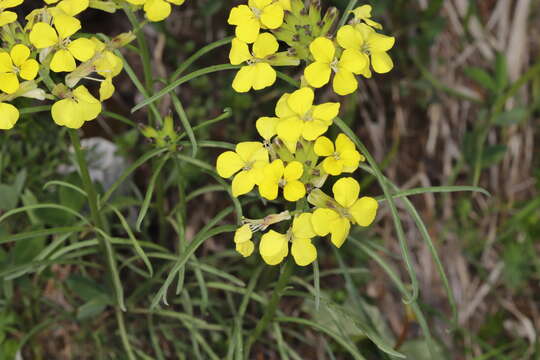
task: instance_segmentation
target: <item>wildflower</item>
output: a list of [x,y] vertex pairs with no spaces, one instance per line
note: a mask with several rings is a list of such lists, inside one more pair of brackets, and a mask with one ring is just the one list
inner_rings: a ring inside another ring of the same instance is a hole
[[355,223],[364,227],[369,226],[375,218],[378,207],[378,203],[374,198],[366,197],[358,198],[360,190],[360,186],[357,181],[349,177],[338,179],[332,188],[335,199],[326,200],[327,195],[318,189],[312,191],[308,200],[313,203],[318,207],[314,212],[312,218],[312,223],[315,233],[320,236],[325,236],[331,233],[331,241],[337,248],[341,247],[348,235],[350,230],[351,223]]
[[261,28],[266,29],[277,29],[283,24],[284,12],[284,7],[290,10],[290,1],[254,0],[249,0],[248,5],[240,5],[232,8],[227,22],[232,25],[236,25],[235,33],[237,38],[246,43],[253,43],[257,40]]
[[0,0],[0,27],[15,22],[17,19],[17,14],[14,12],[10,11],[6,11],[6,9],[12,8],[18,6],[23,3],[23,0]]
[[136,5],[143,5],[143,9],[148,20],[153,22],[157,22],[162,21],[169,17],[172,11],[172,8],[170,4],[178,5],[182,5],[186,0],[125,0],[130,3]]
[[288,254],[288,240],[286,235],[277,232],[273,230],[271,230],[262,236],[259,246],[259,251],[264,261],[269,265],[276,265],[282,262],[282,261]]
[[393,67],[393,61],[387,53],[395,44],[395,38],[377,33],[370,27],[365,24],[359,24],[354,27],[350,25],[346,25],[339,29],[336,37],[339,45],[351,52],[364,66],[364,70],[362,74],[367,77],[371,76],[369,69],[370,62],[375,72],[380,73],[388,73]]
[[89,4],[89,0],[44,0],[46,4],[50,5],[58,3],[57,8],[58,8],[68,15],[73,16],[77,15],[88,8]]
[[52,115],[54,122],[58,125],[76,129],[80,128],[84,123],[85,121],[89,121],[94,119],[98,116],[102,109],[101,102],[89,93],[86,87],[81,85],[71,92],[67,94],[65,98],[54,103],[51,110]]
[[359,86],[354,74],[361,74],[366,65],[365,59],[356,51],[352,51],[348,49],[344,50],[339,59],[335,58],[336,50],[334,43],[326,37],[318,37],[309,46],[312,55],[315,61],[306,67],[304,73],[305,79],[311,87],[319,88],[327,84],[330,80],[331,73],[334,72],[333,88],[337,95],[346,95],[355,91]]
[[95,44],[90,39],[80,38],[72,41],[68,38],[77,32],[81,27],[80,21],[73,17],[63,14],[57,14],[54,18],[54,28],[50,25],[43,22],[39,22],[34,25],[29,35],[30,42],[38,49],[43,49],[55,46],[55,51],[50,64],[51,70],[55,72],[70,72],[76,69],[75,59],[82,61],[87,61],[95,54]]
[[282,186],[285,199],[292,202],[296,201],[303,197],[306,193],[305,185],[299,181],[303,174],[303,165],[297,161],[293,161],[284,166],[282,159],[277,159],[264,167],[264,177],[259,186],[259,191],[262,196],[269,200],[273,200],[276,199],[278,192],[278,187]]
[[262,143],[256,142],[243,142],[236,145],[236,152],[230,151],[224,152],[218,157],[216,166],[218,174],[222,177],[228,178],[236,174],[232,182],[232,190],[233,196],[237,196],[245,194],[251,191],[256,184],[259,184],[263,176],[263,169],[268,163],[268,151],[264,148]]
[[365,161],[365,157],[357,151],[353,142],[345,135],[341,133],[338,136],[335,143],[335,147],[331,140],[326,137],[322,136],[317,139],[314,146],[314,150],[317,155],[326,157],[322,162],[322,167],[326,173],[336,176],[344,172],[352,173],[357,169],[360,161]]
[[19,117],[19,113],[18,109],[14,106],[8,103],[0,102],[0,130],[8,130],[13,128]]
[[351,11],[354,15],[354,19],[353,22],[358,23],[359,23],[363,22],[372,27],[379,30],[382,30],[382,26],[381,24],[376,22],[371,19],[371,13],[372,9],[371,5],[363,5]]
[[245,224],[236,230],[234,237],[234,241],[236,245],[236,251],[240,253],[242,256],[247,257],[253,253],[254,249],[254,244],[251,240],[252,236],[252,232],[249,225]]
[[229,56],[231,64],[238,65],[245,62],[247,65],[242,67],[235,76],[232,86],[236,91],[242,93],[247,92],[252,88],[255,90],[260,90],[266,87],[273,85],[276,79],[276,72],[268,62],[268,58],[275,54],[279,46],[275,37],[269,33],[262,33],[252,47],[253,53],[252,55],[246,43],[236,38],[232,40],[232,46]]
[[0,52],[0,90],[8,94],[14,94],[19,88],[19,83],[18,76],[25,80],[34,80],[39,69],[39,65],[37,61],[33,59],[29,59],[30,54],[30,50],[26,45],[18,44],[11,49],[10,53],[4,52]]

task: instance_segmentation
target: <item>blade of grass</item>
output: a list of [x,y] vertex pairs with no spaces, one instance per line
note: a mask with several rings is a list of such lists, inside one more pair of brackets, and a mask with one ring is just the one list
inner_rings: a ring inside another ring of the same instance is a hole
[[192,147],[192,157],[196,157],[198,149],[197,141],[195,137],[193,128],[192,128],[182,103],[178,97],[174,92],[171,92],[171,97],[173,105],[175,109],[179,116],[181,122],[183,126],[185,133],[187,134]]
[[44,203],[40,204],[37,204],[25,206],[10,210],[4,213],[0,218],[0,223],[11,216],[15,215],[19,213],[33,210],[42,209],[55,209],[65,211],[65,212],[75,216],[81,220],[86,224],[90,225],[90,221],[83,216],[79,213],[66,206],[55,204]]
[[50,186],[61,186],[69,188],[77,192],[86,197],[87,197],[87,195],[86,191],[85,191],[79,187],[70,183],[65,182],[56,180],[55,180],[47,182],[45,185],[43,185],[42,189],[46,189]]
[[337,27],[338,29],[345,25],[346,22],[348,17],[349,17],[351,12],[355,7],[358,1],[356,0],[350,0],[347,6],[344,11],[340,20]]

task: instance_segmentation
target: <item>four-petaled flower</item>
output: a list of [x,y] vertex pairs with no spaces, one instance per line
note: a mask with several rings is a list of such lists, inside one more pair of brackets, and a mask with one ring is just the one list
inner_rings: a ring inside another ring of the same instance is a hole
[[37,61],[33,59],[29,59],[30,54],[30,50],[26,45],[18,44],[13,47],[9,53],[5,52],[0,52],[0,90],[8,94],[14,94],[19,88],[19,76],[25,80],[33,80],[36,76],[39,69],[39,65]]
[[326,157],[322,162],[322,167],[326,173],[335,176],[345,172],[350,173],[354,172],[358,167],[360,161],[365,161],[365,157],[357,151],[353,142],[345,135],[341,133],[338,136],[335,143],[335,147],[331,140],[326,137],[322,136],[317,139],[314,146],[314,150],[317,155]]
[[85,121],[89,121],[94,119],[98,116],[102,109],[101,102],[88,92],[87,87],[80,85],[63,99],[54,103],[51,109],[51,112],[54,122],[58,125],[76,129],[80,128],[84,123]]
[[236,151],[227,151],[223,153],[218,157],[216,167],[218,173],[221,177],[228,178],[235,175],[232,182],[232,192],[235,197],[245,194],[251,191],[255,185],[259,185],[264,175],[263,170],[268,163],[268,152],[261,142],[243,142],[236,145]]
[[81,38],[72,41],[68,38],[77,32],[81,27],[80,20],[65,14],[58,13],[54,18],[54,28],[50,25],[43,22],[39,22],[34,25],[29,35],[30,42],[38,49],[43,49],[53,47],[55,51],[50,63],[50,69],[55,72],[70,72],[76,69],[76,65],[75,59],[82,61],[87,61],[95,54],[95,43],[89,39]]
[[354,26],[350,25],[346,25],[339,29],[336,38],[341,47],[355,54],[355,56],[363,66],[363,70],[361,74],[368,78],[372,76],[369,67],[370,61],[374,71],[381,74],[389,72],[393,67],[393,61],[387,53],[394,45],[396,38],[377,33],[374,29],[367,25],[362,23]]
[[23,0],[0,0],[0,27],[15,22],[17,19],[17,14],[14,12],[10,11],[6,11],[6,9],[12,8],[17,6],[23,3]]
[[357,51],[353,51],[349,49],[344,50],[339,59],[336,58],[336,48],[333,42],[327,38],[323,37],[318,37],[309,46],[312,55],[315,61],[306,67],[304,74],[306,80],[312,87],[319,88],[327,84],[330,80],[330,75],[334,72],[333,88],[335,93],[339,95],[345,95],[353,93],[358,87],[358,82],[355,76],[362,73],[367,64],[364,57]]
[[[357,181],[350,177],[346,177],[338,180],[332,188],[335,201],[325,201],[324,206],[317,205],[318,207],[314,212],[312,218],[312,223],[315,233],[320,236],[325,236],[331,233],[331,242],[338,248],[342,246],[349,233],[351,222],[364,227],[369,226],[375,218],[378,207],[378,203],[374,198],[368,197],[358,198],[360,190],[360,186]],[[323,192],[317,188],[309,196],[315,196]]]
[[290,1],[254,0],[249,0],[247,5],[240,5],[232,8],[227,22],[232,25],[236,25],[235,33],[237,38],[246,43],[252,43],[257,40],[261,28],[266,29],[277,29],[283,24],[284,12],[284,7],[290,9]]
[[293,161],[284,166],[282,159],[277,159],[264,167],[264,177],[259,186],[259,193],[265,198],[269,200],[273,200],[277,198],[278,191],[278,187],[282,185],[284,198],[289,201],[294,202],[302,198],[306,193],[305,185],[299,180],[302,177],[304,169],[302,164],[297,161]]
[[269,86],[273,85],[276,80],[276,72],[268,62],[268,58],[276,54],[279,45],[275,37],[269,33],[262,33],[252,46],[253,54],[249,51],[248,44],[237,38],[233,39],[231,50],[229,56],[231,64],[238,65],[246,63],[238,72],[235,77],[232,84],[234,90],[241,93],[248,92],[252,88],[255,90],[260,90]]
[[0,130],[8,130],[13,128],[19,117],[19,113],[18,109],[14,106],[8,103],[0,102]]
[[244,257],[248,257],[253,253],[254,249],[254,244],[251,240],[252,236],[252,232],[249,225],[245,224],[237,229],[235,232],[234,239],[236,250],[238,252]]
[[376,22],[371,19],[372,6],[370,5],[363,5],[351,11],[354,14],[354,18],[353,22],[359,23],[364,22],[368,25],[376,29],[381,30],[382,30],[382,26],[380,23]]
[[126,0],[130,3],[136,5],[144,5],[143,7],[146,16],[150,21],[154,22],[158,22],[164,20],[171,14],[172,8],[170,4],[178,5],[182,5],[186,0]]

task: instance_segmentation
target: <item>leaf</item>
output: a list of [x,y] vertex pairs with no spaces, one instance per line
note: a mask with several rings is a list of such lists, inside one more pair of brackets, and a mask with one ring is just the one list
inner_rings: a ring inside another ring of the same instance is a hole
[[469,67],[464,69],[465,75],[486,89],[490,90],[492,92],[497,92],[498,88],[496,83],[493,79],[491,75],[481,68],[475,67]]
[[493,124],[501,126],[508,126],[518,124],[522,122],[528,118],[529,114],[528,109],[524,108],[514,108],[514,109],[504,112],[495,117]]
[[111,299],[108,293],[101,285],[90,278],[78,275],[71,275],[66,281],[67,287],[76,294],[83,300],[88,302],[99,297],[104,297],[108,298],[108,302],[111,303]]
[[19,195],[15,186],[8,185],[4,184],[0,184],[0,210],[7,211],[14,209],[17,206]]
[[503,145],[493,145],[489,146],[484,150],[481,162],[482,167],[489,167],[497,164],[503,159],[506,154],[507,146]]
[[110,298],[106,296],[99,296],[92,299],[81,306],[77,310],[77,319],[82,320],[95,317],[102,313],[109,304],[110,306]]
[[506,57],[504,53],[498,53],[496,57],[495,80],[499,92],[501,92],[507,87],[508,83],[508,69]]

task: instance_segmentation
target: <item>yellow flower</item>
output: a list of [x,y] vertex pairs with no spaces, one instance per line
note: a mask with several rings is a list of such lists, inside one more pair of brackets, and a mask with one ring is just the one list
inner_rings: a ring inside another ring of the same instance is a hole
[[372,9],[371,5],[363,5],[351,11],[354,15],[354,20],[352,21],[359,23],[363,21],[364,22],[368,25],[376,29],[382,30],[382,26],[381,24],[376,22],[371,19],[371,13]]
[[327,84],[330,80],[331,73],[334,72],[333,88],[336,94],[341,95],[346,95],[355,91],[358,87],[358,83],[354,74],[361,74],[366,65],[364,59],[358,51],[353,51],[348,49],[344,50],[339,59],[335,58],[336,50],[334,43],[326,37],[318,37],[309,46],[311,53],[315,60],[314,62],[307,66],[304,72],[305,79],[311,87],[319,88]]
[[9,11],[5,11],[6,9],[15,7],[23,3],[23,0],[0,0],[0,27],[15,22],[17,19],[17,15],[15,12]]
[[[337,248],[341,247],[349,234],[351,222],[364,227],[369,226],[375,218],[378,207],[378,203],[374,198],[366,197],[358,198],[360,190],[360,186],[357,181],[349,177],[338,179],[332,188],[335,200],[331,202],[327,202],[325,207],[318,207],[313,214],[312,219],[313,228],[316,234],[320,236],[325,236],[330,233],[332,242]],[[321,190],[315,189],[310,195],[317,196]]]
[[19,117],[19,112],[17,108],[11,104],[7,103],[0,102],[0,130],[8,130],[13,128]]
[[394,66],[391,57],[386,53],[395,45],[395,38],[375,32],[372,28],[365,24],[358,24],[354,26],[346,25],[339,29],[337,35],[337,40],[340,46],[355,54],[354,55],[361,64],[364,64],[362,74],[367,77],[371,76],[369,69],[370,60],[374,71],[378,73],[388,73]]
[[305,266],[310,264],[317,258],[317,251],[311,240],[316,234],[312,225],[312,213],[302,213],[294,218],[292,226],[286,234],[282,234],[271,230],[262,236],[259,246],[259,251],[264,261],[270,265],[276,265],[282,262],[284,258],[288,255],[288,243],[291,242],[291,253],[296,263],[300,266]]
[[170,3],[176,5],[182,5],[186,0],[126,0],[129,2],[136,5],[144,5],[143,7],[146,16],[150,21],[154,22],[158,22],[166,19],[171,13],[172,9]]
[[271,230],[262,236],[259,246],[259,251],[264,261],[269,265],[276,265],[282,262],[282,261],[288,254],[288,240],[287,235],[276,232],[273,230]]
[[86,87],[81,85],[74,90],[65,98],[53,104],[51,111],[53,119],[57,125],[78,129],[83,125],[85,121],[89,121],[94,119],[98,116],[102,109],[101,102],[89,93]]
[[240,69],[233,80],[232,86],[236,91],[241,93],[248,92],[252,88],[255,90],[260,90],[269,86],[273,85],[276,79],[276,72],[268,62],[268,58],[276,54],[279,46],[275,37],[269,33],[262,33],[252,47],[253,54],[250,53],[248,45],[244,42],[237,38],[232,40],[232,46],[229,55],[231,64],[238,65],[244,63],[248,64]]
[[283,24],[284,12],[284,6],[290,8],[290,1],[254,0],[249,0],[247,5],[240,5],[232,8],[227,22],[232,25],[236,25],[235,33],[237,38],[246,43],[252,43],[257,40],[261,28],[266,29],[277,29]]
[[38,49],[43,49],[55,46],[55,51],[50,64],[51,70],[55,72],[70,72],[76,69],[76,64],[75,59],[82,61],[87,61],[95,54],[95,44],[90,39],[80,38],[72,41],[68,38],[77,32],[81,27],[80,21],[73,17],[59,13],[54,18],[54,28],[49,24],[42,22],[38,22],[33,26],[29,36],[30,42]]
[[234,241],[236,245],[236,251],[240,253],[244,257],[248,257],[253,253],[254,249],[254,244],[251,240],[252,236],[252,231],[247,223],[236,230],[234,237]]
[[344,172],[353,173],[358,167],[360,161],[365,161],[365,157],[357,151],[353,142],[344,134],[339,134],[334,145],[331,140],[323,136],[317,139],[314,146],[314,150],[317,155],[326,157],[322,162],[322,166],[325,172],[334,176],[339,175]]
[[74,16],[79,14],[83,11],[87,9],[89,5],[89,0],[43,0],[49,5],[58,3],[57,7],[67,14],[67,15]]
[[228,178],[236,174],[232,182],[232,192],[235,197],[245,194],[251,191],[255,185],[259,184],[263,176],[263,169],[268,163],[268,152],[261,142],[243,142],[236,145],[236,152],[231,151],[223,152],[217,159],[216,170],[221,177]]
[[284,166],[282,159],[277,159],[264,167],[264,177],[259,186],[259,193],[265,198],[269,200],[273,200],[277,198],[278,191],[278,187],[282,186],[285,199],[292,202],[296,201],[305,196],[306,192],[305,185],[299,181],[303,174],[303,165],[297,161],[293,161]]
[[294,218],[291,233],[292,231],[291,241],[292,239],[291,253],[297,265],[302,266],[306,266],[312,263],[317,257],[317,252],[316,248],[312,243],[311,239],[316,236],[315,232],[312,225],[312,213],[303,213]]
[[39,69],[39,65],[37,61],[33,59],[29,59],[30,54],[30,50],[26,45],[18,44],[11,49],[10,53],[4,52],[0,52],[0,90],[8,94],[14,94],[19,88],[19,83],[18,76],[25,80],[34,80]]

